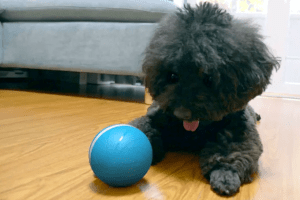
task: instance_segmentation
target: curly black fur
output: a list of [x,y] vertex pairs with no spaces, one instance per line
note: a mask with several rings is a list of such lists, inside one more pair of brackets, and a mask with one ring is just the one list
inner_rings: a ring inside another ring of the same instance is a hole
[[[273,69],[279,69],[279,62],[269,51],[263,41],[263,37],[259,33],[259,28],[250,22],[236,19],[216,5],[208,3],[200,3],[196,8],[192,8],[188,5],[177,12],[168,16],[162,20],[145,52],[145,58],[143,64],[143,70],[146,76],[146,84],[154,100],[146,115],[129,123],[143,131],[148,136],[153,148],[153,165],[162,160],[166,152],[170,150],[188,150],[200,153],[200,166],[203,174],[209,181],[214,191],[222,195],[232,195],[237,192],[241,184],[251,181],[251,175],[258,170],[258,160],[263,150],[262,146],[256,127],[256,121],[261,119],[248,104],[249,101],[262,93],[270,82],[270,77]],[[185,124],[199,121],[195,132],[187,131]]]

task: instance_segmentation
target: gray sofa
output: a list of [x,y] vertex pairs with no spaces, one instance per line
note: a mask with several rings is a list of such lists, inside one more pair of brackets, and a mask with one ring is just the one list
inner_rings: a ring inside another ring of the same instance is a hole
[[1,22],[0,33],[0,67],[5,68],[19,68],[57,70],[90,73],[115,74],[128,75],[141,75],[141,66],[142,54],[152,35],[157,23],[165,14],[176,10],[176,6],[171,1],[165,0],[0,0],[0,18]]

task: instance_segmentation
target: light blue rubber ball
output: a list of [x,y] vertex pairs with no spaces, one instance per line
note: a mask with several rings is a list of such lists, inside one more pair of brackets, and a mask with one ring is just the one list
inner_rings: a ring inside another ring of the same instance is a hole
[[119,124],[117,125],[109,126],[98,133],[92,141],[89,151],[89,159],[91,167],[96,176],[102,181],[107,184],[114,187],[124,187],[132,185],[136,183],[143,178],[150,168],[152,161],[152,148],[148,139],[142,131],[132,126],[124,124]]

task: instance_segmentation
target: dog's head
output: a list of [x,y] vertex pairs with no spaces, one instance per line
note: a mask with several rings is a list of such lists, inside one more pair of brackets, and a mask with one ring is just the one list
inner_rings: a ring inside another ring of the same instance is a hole
[[258,32],[259,28],[248,22],[235,19],[224,10],[215,5],[208,3],[200,3],[196,8],[192,8],[188,5],[184,9],[166,17],[162,20],[145,52],[145,58],[143,64],[143,70],[146,76],[146,86],[153,98],[160,106],[164,110],[170,112],[180,119],[187,121],[194,122],[200,120],[211,120],[215,121],[220,120],[227,114],[243,109],[251,99],[262,93],[270,82],[271,73],[274,68],[279,69],[279,62],[269,51],[263,41],[263,37]]

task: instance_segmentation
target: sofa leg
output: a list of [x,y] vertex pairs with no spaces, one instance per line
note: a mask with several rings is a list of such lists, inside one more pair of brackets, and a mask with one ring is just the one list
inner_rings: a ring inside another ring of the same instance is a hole
[[59,77],[62,82],[72,83],[82,85],[86,85],[87,83],[87,73],[83,72],[74,72],[62,71],[59,73]]
[[150,105],[151,105],[153,101],[151,96],[148,90],[148,88],[145,88],[145,104]]
[[87,88],[87,73],[83,72],[80,72],[79,75],[79,94],[84,95],[86,94]]
[[87,83],[87,73],[83,72],[80,72],[79,77],[79,85],[86,85]]
[[105,84],[111,84],[115,83],[115,75],[102,74],[98,74],[92,73],[93,74],[88,74],[87,78],[87,82],[90,84],[96,84],[94,85]]

